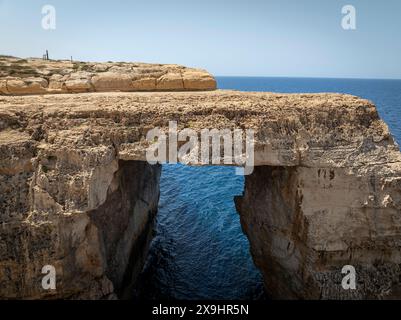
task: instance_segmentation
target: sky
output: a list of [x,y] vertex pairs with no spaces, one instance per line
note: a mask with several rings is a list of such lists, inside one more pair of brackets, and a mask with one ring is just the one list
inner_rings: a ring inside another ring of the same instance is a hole
[[[130,1],[116,0],[112,1],[94,0],[0,0],[0,53],[22,57],[41,57],[47,48],[51,58],[90,61],[135,61],[161,63],[173,63],[206,69],[216,76],[277,76],[300,77],[373,78],[401,78],[401,0],[395,0],[220,0],[154,0]],[[349,4],[354,5],[356,14],[356,30],[343,30],[341,23],[343,18],[342,7]],[[42,9],[43,5],[52,5],[56,10],[56,30],[46,30],[42,28]]]

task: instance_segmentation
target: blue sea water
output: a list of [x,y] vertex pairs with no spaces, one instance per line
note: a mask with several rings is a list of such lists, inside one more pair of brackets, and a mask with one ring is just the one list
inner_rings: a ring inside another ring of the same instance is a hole
[[[264,299],[262,276],[254,266],[249,250],[249,244],[241,229],[239,218],[234,206],[233,197],[243,192],[244,180],[242,176],[236,176],[232,167],[189,167],[181,165],[164,165],[161,180],[161,194],[154,239],[151,245],[150,253],[139,284],[136,290],[136,298],[144,299]],[[247,91],[264,91],[288,93],[336,92],[356,95],[373,101],[376,105],[380,115],[386,122],[397,141],[401,144],[401,80],[324,79],[309,78],[217,77],[218,87],[222,89],[233,89]]]

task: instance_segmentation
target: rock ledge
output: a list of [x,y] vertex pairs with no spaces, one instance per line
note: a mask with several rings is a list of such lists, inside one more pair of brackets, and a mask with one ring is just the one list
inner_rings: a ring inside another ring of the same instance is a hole
[[84,62],[75,62],[60,60],[22,59],[4,56],[0,56],[0,95],[17,95],[61,93],[107,92],[114,91],[183,91],[212,90],[216,89],[216,81],[207,71],[171,64],[128,63],[124,62],[117,63],[109,62],[104,63]]

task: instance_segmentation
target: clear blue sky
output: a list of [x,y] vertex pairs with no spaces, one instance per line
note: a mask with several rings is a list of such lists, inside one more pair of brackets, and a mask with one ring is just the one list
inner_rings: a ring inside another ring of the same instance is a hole
[[[102,1],[64,0],[0,0],[0,53],[24,57],[31,56],[41,56],[45,49],[49,49],[51,58],[68,58],[72,55],[74,59],[88,61],[135,61],[173,63],[205,68],[216,75],[324,77],[391,78],[401,78],[401,0],[249,0],[245,1],[191,0]],[[357,15],[357,30],[346,31],[341,28],[341,7],[347,4],[355,5]],[[52,4],[57,10],[56,31],[44,31],[41,26],[41,7],[46,4]]]

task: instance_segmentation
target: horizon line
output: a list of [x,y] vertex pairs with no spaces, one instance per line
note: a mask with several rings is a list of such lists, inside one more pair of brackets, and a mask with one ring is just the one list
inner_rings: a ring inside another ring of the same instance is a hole
[[358,77],[334,77],[326,76],[328,77],[320,76],[267,76],[237,75],[212,75],[217,78],[219,77],[221,78],[225,77],[230,78],[240,77],[245,78],[276,78],[291,79],[295,78],[300,79],[326,79],[353,80],[396,80],[400,82],[401,78],[370,78],[364,77],[366,78]]
[[[279,78],[288,79],[292,78],[301,79],[329,79],[352,80],[393,80],[399,81],[401,78],[395,78],[387,77],[389,78],[371,77],[355,77],[351,76],[349,77],[345,76],[341,77],[323,76],[288,76],[284,75],[280,76],[276,75],[267,76],[263,75],[264,76],[258,75],[215,75],[206,68],[206,71],[210,73],[214,77],[228,77],[259,78]],[[1,53],[0,57],[8,57],[20,59],[42,59],[41,57],[37,57],[33,56],[23,57],[5,54]],[[103,61],[89,61],[77,60],[73,59],[72,62],[96,63],[96,62],[101,63],[109,62],[109,61],[101,59]],[[152,62],[130,61],[122,61],[120,62],[134,63],[157,64],[157,62]],[[72,55],[69,60],[65,58],[53,59],[49,59],[56,61],[71,61]],[[181,64],[179,64],[191,68],[204,68],[202,67],[198,67],[188,66]],[[176,64],[174,63],[161,63],[164,64]],[[119,61],[110,61],[116,63]]]

